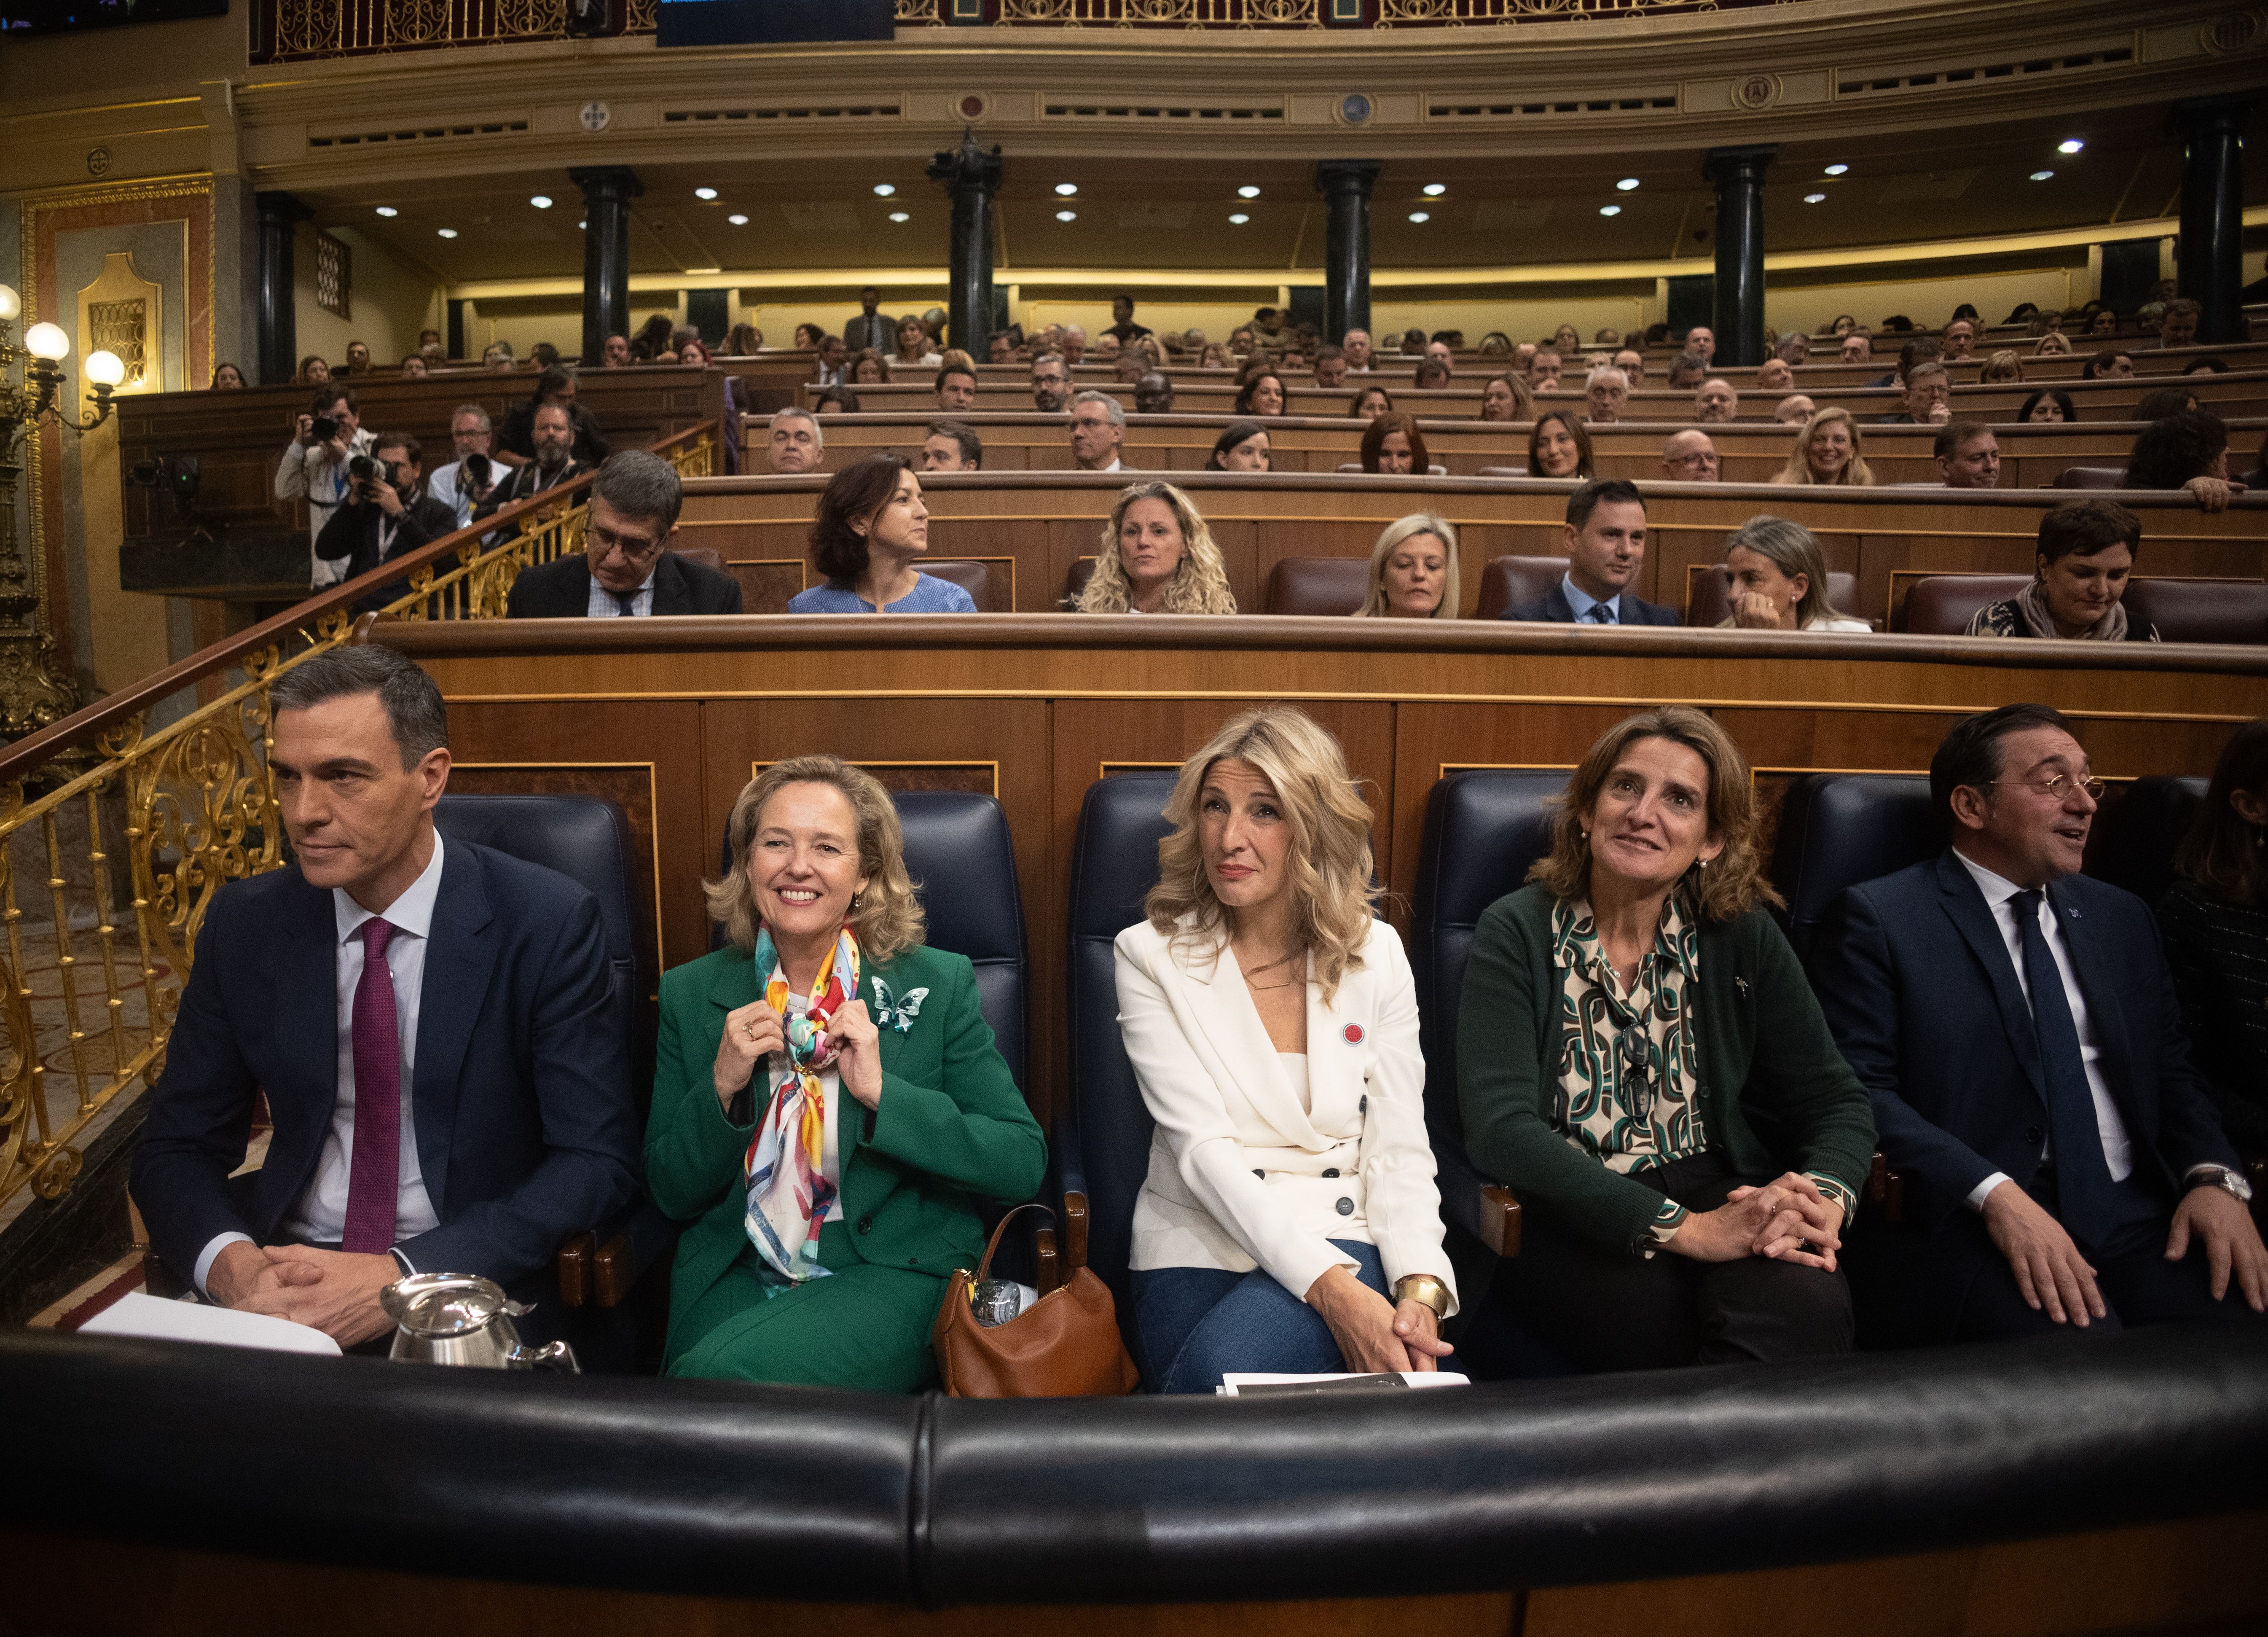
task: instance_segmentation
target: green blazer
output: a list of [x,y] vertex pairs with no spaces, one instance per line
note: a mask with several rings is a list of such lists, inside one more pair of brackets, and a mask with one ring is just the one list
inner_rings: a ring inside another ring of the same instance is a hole
[[[1771,1176],[1788,1169],[1833,1176],[1858,1196],[1870,1170],[1876,1137],[1868,1095],[1839,1052],[1795,955],[1771,918],[1759,909],[1727,922],[1701,924],[1697,982],[1689,997],[1699,1067],[1698,1108],[1707,1144],[1745,1176]],[[1646,1242],[1662,1195],[1642,1183],[1609,1170],[1552,1127],[1562,1045],[1562,1016],[1551,933],[1553,896],[1534,882],[1491,904],[1476,926],[1458,1015],[1457,1096],[1467,1153],[1481,1172],[1512,1187],[1523,1202],[1593,1240],[1636,1250]]]
[[[1046,1164],[1045,1142],[982,1017],[972,966],[965,957],[918,947],[883,967],[865,969],[861,997],[879,1017],[873,983],[879,977],[899,1000],[922,987],[930,992],[909,1029],[881,1024],[880,1051],[884,1084],[876,1110],[847,1100],[838,1113],[838,1147],[843,1219],[821,1235],[848,1232],[861,1261],[946,1278],[955,1266],[975,1267],[985,1238],[972,1193],[1018,1203],[1036,1192]],[[755,1126],[732,1124],[717,1097],[711,1073],[728,1012],[761,998],[751,955],[730,947],[668,971],[662,979],[656,1079],[645,1146],[648,1189],[661,1211],[688,1226],[679,1243],[672,1284],[671,1353],[699,1338],[678,1334],[681,1322],[727,1272],[747,1246],[743,1163]]]

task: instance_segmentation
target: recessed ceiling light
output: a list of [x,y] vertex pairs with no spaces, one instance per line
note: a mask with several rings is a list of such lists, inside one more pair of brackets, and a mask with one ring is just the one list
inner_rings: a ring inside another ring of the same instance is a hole
[[714,201],[718,195],[717,188],[702,187],[695,189],[695,197],[703,201]]
[[375,213],[380,217],[391,218],[396,216],[398,212],[395,207],[388,206],[378,206]]
[[729,224],[736,226],[746,225],[749,219],[745,214],[736,214],[729,215],[727,219]]
[[1825,193],[1815,192],[1804,195],[1804,203],[1811,204],[1825,202],[1828,196]]
[[887,197],[893,195],[896,190],[894,184],[880,183],[874,185],[873,191],[878,196]]
[[1242,225],[1248,223],[1251,218],[1247,214],[1242,212],[1232,213],[1228,218],[1232,225]]
[[714,275],[721,272],[721,268],[713,266],[705,267],[690,267],[685,269],[688,275]]
[[889,220],[895,223],[902,224],[910,220],[909,213],[903,211],[895,211],[889,214]]
[[2043,181],[2051,179],[2055,173],[2052,170],[2043,170],[2035,172],[2030,174],[2030,180],[2036,181]]
[[1600,211],[1601,215],[1610,218],[1620,214],[1622,210],[1621,205],[1610,204],[1601,207]]
[[1239,196],[1247,199],[1257,198],[1262,191],[1257,186],[1247,185],[1238,188]]
[[2074,155],[2083,151],[2085,144],[2082,140],[2074,138],[2066,140],[2059,144],[2058,151],[2065,155]]
[[1413,224],[1422,224],[1430,220],[1430,213],[1423,210],[1410,212],[1408,219]]
[[1847,164],[1838,163],[1825,166],[1823,173],[1829,176],[1840,176],[1846,173],[1850,168]]
[[546,210],[552,208],[554,202],[551,196],[539,194],[530,197],[530,204],[538,210]]
[[1060,196],[1068,197],[1076,195],[1079,191],[1078,185],[1070,183],[1056,184],[1055,192]]
[[1055,213],[1057,221],[1068,223],[1077,219],[1077,212],[1070,210],[1062,210]]
[[1447,192],[1446,185],[1438,183],[1425,185],[1423,191],[1427,197],[1439,197]]
[[1627,192],[1635,190],[1642,185],[1639,178],[1627,177],[1618,181],[1616,186],[1619,191]]
[[458,231],[453,228],[444,227],[438,230],[438,235],[446,240],[454,240],[459,236]]
[[578,230],[587,230],[587,219],[584,220],[578,220]]

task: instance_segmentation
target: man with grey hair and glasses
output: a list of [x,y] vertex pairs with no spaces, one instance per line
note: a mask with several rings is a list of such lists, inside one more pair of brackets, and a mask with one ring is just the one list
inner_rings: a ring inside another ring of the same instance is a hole
[[647,452],[626,450],[608,457],[592,481],[585,553],[523,571],[511,586],[506,616],[513,618],[602,618],[660,616],[739,614],[743,611],[742,588],[736,578],[689,560],[669,549],[681,506],[682,483],[672,463]]
[[1109,394],[1092,389],[1079,392],[1072,400],[1070,439],[1075,470],[1115,473],[1124,470],[1120,460],[1125,432],[1125,410],[1117,399]]

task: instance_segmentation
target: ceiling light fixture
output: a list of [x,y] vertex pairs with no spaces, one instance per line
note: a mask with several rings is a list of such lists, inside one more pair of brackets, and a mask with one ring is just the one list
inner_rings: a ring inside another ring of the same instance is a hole
[[1804,203],[1810,204],[1815,204],[1824,202],[1828,196],[1825,193],[1815,192],[1804,195]]
[[1609,204],[1600,208],[1600,215],[1606,217],[1615,217],[1621,213],[1622,206],[1615,204]]
[[1252,199],[1259,196],[1261,190],[1257,186],[1247,185],[1239,188],[1237,191],[1241,198]]
[[550,196],[540,194],[531,196],[529,203],[536,209],[546,210],[552,208],[554,202]]
[[1228,218],[1232,225],[1242,225],[1249,223],[1250,218],[1248,214],[1242,212],[1232,213]]
[[1430,220],[1430,213],[1423,210],[1410,212],[1408,218],[1412,224],[1423,224]]
[[2052,170],[2043,170],[2035,172],[2030,174],[2030,179],[2036,182],[2047,181],[2052,178],[2055,173]]
[[1640,179],[1634,177],[1627,177],[1618,181],[1616,185],[1618,191],[1627,192],[1635,190],[1641,186]]
[[907,212],[902,210],[890,213],[888,219],[894,223],[902,224],[910,220],[910,215]]
[[733,214],[727,217],[728,224],[738,226],[746,225],[749,219],[745,214]]
[[2059,144],[2058,151],[2065,155],[2075,155],[2083,151],[2085,144],[2082,140],[2074,138],[2066,140]]
[[1829,176],[1840,176],[1846,173],[1850,168],[1847,164],[1838,163],[1825,166],[1823,173]]
[[453,228],[444,227],[438,230],[438,236],[446,240],[454,240],[459,236],[458,231]]
[[1070,210],[1064,210],[1055,213],[1057,221],[1067,223],[1077,219],[1077,212]]
[[873,191],[877,196],[888,197],[894,195],[896,190],[894,184],[880,183],[874,185]]
[[382,205],[376,208],[375,213],[381,218],[392,218],[397,216],[398,212],[395,207]]
[[701,187],[695,189],[695,196],[698,199],[705,202],[717,200],[718,195],[717,189],[708,187]]
[[1079,191],[1078,185],[1070,183],[1056,184],[1055,191],[1058,196],[1069,197],[1076,195]]
[[578,220],[578,230],[587,230],[587,219],[583,220]]
[[1427,197],[1439,197],[1447,192],[1446,185],[1438,183],[1425,185],[1422,191]]

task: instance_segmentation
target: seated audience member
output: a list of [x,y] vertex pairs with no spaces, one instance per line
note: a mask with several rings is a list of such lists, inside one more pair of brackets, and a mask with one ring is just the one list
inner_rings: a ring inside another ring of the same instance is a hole
[[1454,618],[1459,616],[1460,594],[1455,533],[1452,526],[1437,515],[1420,512],[1398,520],[1383,529],[1373,547],[1368,591],[1356,617]]
[[681,365],[689,365],[704,368],[711,364],[711,358],[708,347],[696,335],[687,338],[676,350],[676,362]]
[[862,408],[855,387],[846,385],[822,388],[814,399],[811,406],[814,414],[823,416],[831,414],[858,413]]
[[1228,347],[1223,343],[1208,343],[1204,347],[1198,366],[1207,369],[1225,369],[1233,367],[1233,362]]
[[351,460],[370,454],[373,434],[359,425],[357,396],[350,386],[327,380],[315,387],[308,410],[298,415],[296,433],[279,461],[271,488],[275,498],[285,501],[305,498],[309,511],[312,586],[318,590],[335,582],[335,566],[312,553],[335,509],[347,498]]
[[1878,418],[1878,424],[1943,424],[1951,418],[1949,372],[1942,364],[1933,360],[1915,364],[1905,376],[1903,402],[1899,411]]
[[1618,422],[1627,403],[1630,389],[1628,380],[1618,368],[1605,366],[1592,369],[1586,377],[1586,419],[1593,424],[1612,424]]
[[1210,453],[1204,469],[1213,471],[1265,472],[1272,469],[1270,438],[1266,428],[1254,421],[1233,421],[1223,431]]
[[1313,371],[1313,383],[1317,388],[1339,389],[1344,386],[1350,365],[1346,354],[1342,348],[1326,345],[1317,350]]
[[2105,498],[2071,501],[2046,512],[2038,526],[2035,581],[2016,597],[1985,605],[1971,616],[1965,635],[2104,641],[2158,641],[2154,626],[2131,624],[2123,601],[2141,541],[2140,520],[2131,511]]
[[1116,383],[1122,387],[1130,387],[1139,380],[1152,368],[1145,356],[1138,350],[1129,350],[1119,354],[1114,364],[1114,373]]
[[1933,453],[1942,486],[1950,489],[1995,489],[2000,485],[2000,451],[1991,426],[1977,422],[1953,422],[1940,429],[1933,440]]
[[1390,394],[1384,386],[1373,385],[1362,387],[1350,405],[1348,418],[1366,421],[1392,411],[1394,407]]
[[1870,1166],[1874,1133],[1865,1090],[1841,1058],[1793,953],[1765,908],[1781,902],[1765,875],[1749,770],[1728,734],[1701,711],[1668,705],[1625,719],[1591,748],[1561,797],[1550,855],[1531,867],[1529,883],[1489,907],[1476,927],[1460,1013],[1457,1097],[1468,1153],[1481,1173],[1511,1186],[1522,1204],[1521,1254],[1494,1264],[1494,1293],[1524,1324],[1583,1370],[1600,1371],[1826,1356],[1851,1348],[1854,1317],[1837,1252]]
[[433,471],[427,480],[427,493],[450,508],[460,527],[470,521],[474,509],[488,497],[502,468],[490,459],[492,439],[491,421],[482,406],[470,402],[460,405],[450,418],[453,460]]
[[1419,360],[1413,375],[1413,389],[1432,391],[1445,390],[1450,386],[1451,375],[1449,370],[1437,358],[1426,357]]
[[736,578],[687,559],[669,549],[683,500],[681,481],[670,461],[644,451],[622,451],[602,462],[592,483],[584,553],[522,571],[511,585],[507,617],[592,618],[742,613],[742,587]]
[[1124,470],[1121,461],[1125,424],[1125,410],[1116,397],[1097,390],[1078,392],[1073,400],[1069,439],[1075,470],[1113,473]]
[[2249,1157],[2268,1152],[2268,721],[2255,720],[2237,729],[2220,755],[2200,810],[2174,857],[2176,879],[2157,905],[2157,919],[2197,1072],[2237,1151]]
[[1730,382],[1720,377],[1712,377],[1704,380],[1695,391],[1695,418],[1704,424],[1733,423],[1738,417],[1738,394]]
[[2043,388],[2033,393],[2026,399],[2016,418],[2020,424],[2050,424],[2075,422],[2078,418],[2073,399],[2067,392],[2058,388]]
[[549,342],[540,342],[531,346],[527,361],[529,366],[540,372],[559,366],[562,361],[558,348]]
[[1973,319],[1957,318],[1948,324],[1940,336],[1941,357],[1948,361],[1963,360],[1973,357],[1977,339],[1977,327]]
[[400,361],[399,372],[402,379],[421,379],[425,377],[428,372],[425,359],[419,354],[413,353],[406,356]]
[[509,374],[516,372],[518,365],[510,343],[499,341],[490,343],[482,351],[482,366],[485,372],[500,374]]
[[1035,358],[1031,366],[1031,387],[1035,409],[1041,413],[1062,413],[1068,408],[1071,389],[1068,367],[1063,355],[1046,351]]
[[1336,740],[1295,707],[1270,704],[1233,717],[1182,769],[1165,812],[1174,830],[1160,844],[1160,880],[1145,902],[1145,919],[1117,935],[1116,956],[1121,1036],[1156,1127],[1132,1224],[1133,1318],[1145,1384],[1161,1393],[1209,1393],[1227,1372],[1432,1371],[1451,1350],[1438,1333],[1456,1304],[1426,1127],[1414,976],[1396,933],[1371,913],[1371,815]]
[[1076,601],[1076,611],[1083,613],[1189,614],[1227,615],[1237,611],[1219,550],[1200,513],[1183,492],[1168,483],[1151,480],[1131,485],[1121,494],[1102,531],[1095,570]]
[[754,324],[744,321],[730,327],[723,349],[725,355],[737,357],[753,356],[762,349],[763,338],[761,330]]
[[2124,350],[2110,350],[2099,352],[2089,358],[2081,369],[2081,380],[2131,379],[2135,373],[2132,355]]
[[1918,336],[1901,346],[1897,354],[1897,363],[1892,372],[1867,383],[1871,387],[1904,387],[1911,372],[1919,365],[1937,362],[1942,353],[1940,344],[1933,336]]
[[1828,333],[1839,339],[1846,337],[1859,328],[1854,316],[1847,313],[1837,317],[1830,326]]
[[1776,356],[1791,366],[1801,365],[1808,361],[1811,345],[1810,336],[1798,329],[1779,340],[1775,350]]
[[1595,476],[1594,455],[1588,432],[1580,419],[1563,410],[1548,410],[1535,416],[1528,443],[1526,474],[1530,477],[1589,480]]
[[1764,514],[1750,520],[1727,537],[1726,564],[1728,573],[1730,613],[1718,623],[1719,627],[1867,634],[1873,628],[1866,622],[1845,615],[1832,607],[1828,592],[1828,572],[1822,550],[1811,531],[1791,520]]
[[345,363],[342,372],[349,376],[372,374],[372,356],[367,343],[358,340],[350,340],[345,350]]
[[851,357],[847,371],[848,383],[850,387],[887,384],[889,379],[888,366],[883,355],[872,349],[865,349]]
[[1580,350],[1581,346],[1580,333],[1571,323],[1562,322],[1555,329],[1552,338],[1552,345],[1565,356],[1572,354]]
[[1149,328],[1134,322],[1132,317],[1136,304],[1131,297],[1122,293],[1114,297],[1112,304],[1113,323],[1104,333],[1119,341],[1123,346],[1153,333]]
[[1817,942],[1814,977],[1841,1050],[1872,1095],[1883,1156],[1905,1179],[1904,1214],[1869,1257],[1868,1283],[1896,1332],[1913,1341],[1985,1340],[2046,1333],[2066,1324],[2102,1331],[2166,1321],[2255,1321],[2268,1302],[2268,1256],[2250,1218],[2238,1161],[2190,1058],[2175,991],[2146,905],[2078,872],[2102,787],[2065,717],[2045,705],[2016,703],[1964,719],[1948,734],[1931,763],[1931,794],[1952,846],[1939,857],[1849,890]]
[[961,422],[948,419],[933,422],[926,428],[922,451],[921,470],[924,473],[982,470],[982,439],[974,428]]
[[[269,1314],[321,1330],[346,1347],[390,1336],[379,1291],[414,1272],[477,1273],[549,1307],[560,1243],[601,1223],[633,1197],[637,1137],[625,1039],[616,1026],[599,903],[567,877],[468,842],[444,843],[431,817],[450,771],[446,709],[433,681],[394,648],[340,646],[306,659],[274,679],[269,763],[294,863],[221,888],[206,910],[194,965],[134,1155],[130,1191],[161,1258],[218,1306]],[[239,1176],[263,1094],[269,1132],[264,1165]],[[446,1188],[431,1162],[446,1156]]]
[[2196,409],[2200,407],[2196,395],[2185,387],[2160,388],[2144,395],[2138,402],[2132,419],[2143,422],[2154,422],[2176,414]]
[[967,590],[957,584],[919,572],[915,564],[928,550],[928,516],[918,476],[905,459],[891,452],[867,456],[836,474],[821,497],[810,535],[809,560],[826,583],[799,592],[787,605],[791,614],[975,613],[975,602]]
[[529,399],[513,408],[496,433],[492,454],[504,465],[517,465],[535,456],[531,428],[536,410],[545,404],[561,406],[572,423],[574,459],[585,466],[594,465],[609,453],[609,445],[591,411],[577,401],[578,385],[575,372],[563,365],[543,370]]
[[1716,351],[1716,341],[1712,330],[1705,326],[1693,326],[1687,333],[1682,346],[1683,354],[1700,358],[1705,369],[1713,363]]
[[932,382],[937,409],[949,414],[966,414],[976,408],[978,379],[972,367],[950,365],[939,370]]
[[1009,331],[995,331],[988,337],[987,350],[987,362],[996,365],[1012,363],[1014,359],[1018,345],[1014,337]]
[[1992,353],[1981,366],[1977,379],[1980,384],[2021,384],[2026,380],[2021,360],[2014,350],[1999,350]]
[[1540,349],[1537,343],[1524,342],[1516,344],[1513,349],[1511,365],[1513,372],[1531,379],[1534,361]]
[[431,357],[443,347],[443,338],[441,333],[438,330],[429,328],[419,331],[418,343],[419,350]]
[[796,325],[793,336],[793,348],[799,350],[816,350],[822,338],[823,333],[819,326],[806,322]]
[[1795,394],[1781,399],[1775,407],[1773,416],[1775,422],[1784,424],[1800,424],[1808,420],[1817,411],[1815,401],[1808,395]]
[[1061,352],[1063,359],[1067,366],[1075,366],[1085,359],[1087,350],[1087,337],[1082,327],[1076,325],[1064,327],[1062,337]]
[[1364,473],[1374,475],[1427,475],[1430,466],[1429,453],[1415,417],[1401,411],[1379,416],[1371,421],[1361,439],[1359,458]]
[[1040,1185],[1046,1146],[984,1020],[968,959],[924,947],[923,912],[905,866],[902,829],[889,794],[872,775],[826,755],[774,762],[741,791],[727,822],[732,871],[706,888],[710,917],[725,929],[726,947],[665,974],[646,1163],[647,1185],[662,1212],[688,1226],[675,1252],[665,1369],[672,1375],[912,1393],[935,1379],[931,1331],[954,1267],[975,1267],[987,1238],[977,1200],[1023,1201]]
[[[652,363],[674,359],[673,337],[675,327],[671,314],[658,313],[649,316],[630,343],[631,355],[641,363]],[[821,334],[815,327],[805,326],[799,328],[799,346],[816,350]],[[807,342],[803,337],[805,330],[810,331]]]
[[2264,434],[2252,468],[2244,473],[2239,481],[2247,490],[2268,487],[2268,434]]
[[[422,481],[422,448],[414,436],[387,432],[373,439],[366,475],[357,475],[350,468],[346,494],[315,541],[314,555],[328,570],[328,584],[354,579],[455,531],[460,526],[454,508],[427,493]],[[357,613],[377,610],[409,591],[406,582],[396,580],[364,595],[353,606]]]
[[1795,383],[1793,372],[1784,358],[1777,356],[1766,359],[1757,371],[1755,379],[1755,387],[1761,391],[1785,394],[1792,390]]
[[475,505],[474,518],[485,517],[519,500],[524,500],[580,476],[591,468],[573,456],[573,428],[566,406],[548,402],[535,410],[530,437],[535,457],[509,469],[484,499]]
[[1346,331],[1341,343],[1350,371],[1355,372],[1366,372],[1371,369],[1373,358],[1373,339],[1366,329],[1356,328]]
[[1226,343],[1226,350],[1232,359],[1248,357],[1256,353],[1258,344],[1255,330],[1250,325],[1242,325],[1233,329]]
[[2121,487],[2132,490],[2187,490],[2204,512],[2223,511],[2235,493],[2241,492],[2243,485],[2230,483],[2228,471],[2228,437],[2225,423],[2209,411],[2186,409],[2152,422],[2137,436]]
[[1513,374],[1508,373],[1490,378],[1482,389],[1478,418],[1483,422],[1510,423],[1529,419],[1534,412],[1534,400],[1524,380]]
[[1162,370],[1150,369],[1140,375],[1134,384],[1135,407],[1137,412],[1147,415],[1161,415],[1174,412],[1175,395],[1171,377]]
[[1454,374],[1454,358],[1451,344],[1438,333],[1425,346],[1424,357],[1440,365],[1444,374],[1444,384]]
[[1818,411],[1800,428],[1786,468],[1770,481],[1776,484],[1814,484],[1873,487],[1877,482],[1861,453],[1858,427],[1848,411],[1837,406]]
[[1483,336],[1476,350],[1484,360],[1494,360],[1506,357],[1512,352],[1512,343],[1508,336],[1501,331],[1492,330]]
[[812,385],[824,387],[845,384],[847,350],[841,338],[830,334],[821,337],[814,354],[814,370]]
[[1122,347],[1116,337],[1106,334],[1101,336],[1089,349],[1086,356],[1087,361],[1100,363],[1115,363],[1122,355]]
[[2197,301],[2185,298],[2178,298],[2165,304],[2157,345],[2161,349],[2186,348],[2194,345],[2202,308]]
[[795,475],[816,471],[824,455],[824,435],[815,414],[792,407],[775,412],[770,424],[766,446],[770,470],[775,474]]
[[1509,608],[1500,617],[1507,620],[1590,624],[1675,626],[1681,623],[1675,611],[1644,601],[1631,589],[1643,570],[1647,533],[1645,501],[1635,485],[1623,479],[1587,482],[1568,498],[1562,544],[1570,562],[1560,584],[1535,600]]
[[1625,348],[1613,354],[1613,365],[1623,371],[1630,387],[1634,391],[1643,384],[1646,373],[1645,354],[1634,349]]
[[2059,331],[2052,330],[2041,337],[2034,354],[2039,358],[2071,355],[2073,350],[2070,338]]
[[1549,392],[1556,393],[1560,389],[1563,367],[1562,356],[1553,348],[1540,348],[1530,361],[1528,374],[1532,391],[1538,395]]
[[1721,459],[1710,436],[1693,428],[1673,434],[1665,443],[1660,460],[1664,478],[1680,482],[1719,482]]
[[940,354],[934,350],[920,317],[909,313],[901,317],[895,328],[894,350],[886,357],[888,365],[910,368],[934,368],[943,361]]
[[247,384],[240,367],[234,363],[223,361],[214,368],[210,386],[210,389],[238,389],[246,387]]
[[2187,376],[2203,373],[2220,374],[2228,373],[2229,367],[2225,360],[2218,357],[2207,356],[2191,360],[2184,367],[2183,373]]
[[1837,348],[1837,361],[1843,363],[1865,363],[1873,361],[1871,337],[1864,333],[1854,333],[1843,337]]

